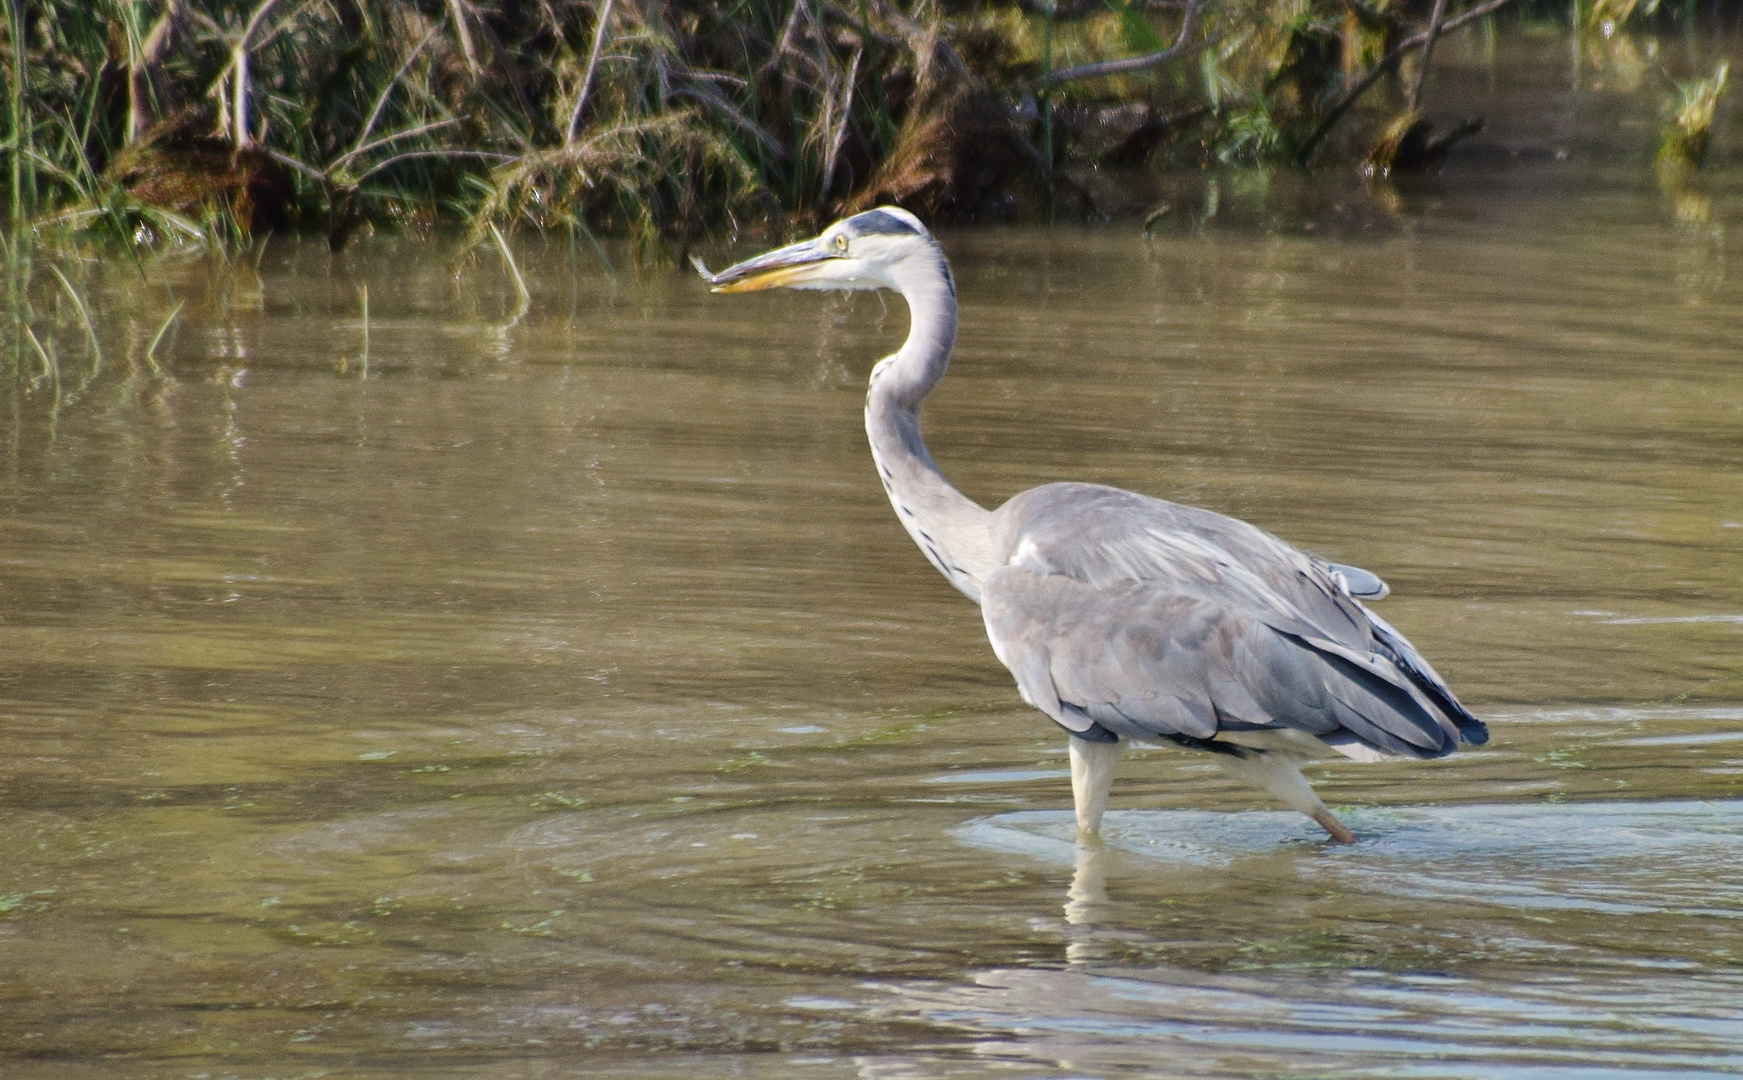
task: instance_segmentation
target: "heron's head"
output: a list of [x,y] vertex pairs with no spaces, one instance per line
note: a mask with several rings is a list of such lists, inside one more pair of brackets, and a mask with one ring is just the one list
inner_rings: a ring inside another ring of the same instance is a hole
[[716,292],[748,292],[780,287],[825,290],[844,290],[889,288],[901,291],[925,277],[935,277],[944,265],[937,243],[914,215],[897,207],[879,207],[835,222],[814,238],[783,247],[744,261],[713,276],[698,260],[695,265]]

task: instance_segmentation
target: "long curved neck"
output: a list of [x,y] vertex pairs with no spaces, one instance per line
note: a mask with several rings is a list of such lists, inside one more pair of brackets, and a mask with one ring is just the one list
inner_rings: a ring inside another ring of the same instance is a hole
[[981,581],[991,570],[989,513],[953,487],[933,460],[922,439],[919,417],[921,404],[945,374],[956,336],[957,310],[953,283],[940,253],[935,268],[919,260],[905,269],[902,293],[910,311],[910,331],[901,350],[879,362],[872,372],[866,406],[866,427],[879,475],[901,522],[930,561],[959,590],[978,601]]

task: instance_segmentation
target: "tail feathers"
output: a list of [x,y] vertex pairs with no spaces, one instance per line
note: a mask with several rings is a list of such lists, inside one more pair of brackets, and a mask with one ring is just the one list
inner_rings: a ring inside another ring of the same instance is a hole
[[1287,654],[1272,657],[1272,685],[1251,688],[1261,696],[1271,715],[1286,725],[1323,737],[1342,729],[1386,754],[1422,758],[1438,757],[1453,752],[1460,738],[1453,722],[1382,654],[1359,650],[1328,640],[1284,632],[1272,640],[1285,645]]
[[1369,612],[1376,642],[1383,654],[1421,691],[1453,721],[1462,742],[1473,745],[1482,745],[1488,741],[1489,735],[1486,725],[1459,702],[1450,689],[1423,657],[1394,629],[1383,620]]
[[1404,689],[1350,663],[1341,657],[1327,655],[1323,660],[1342,675],[1343,679],[1326,679],[1326,686],[1340,725],[1363,741],[1389,754],[1423,758],[1441,757],[1455,750],[1459,739],[1449,719],[1428,708]]

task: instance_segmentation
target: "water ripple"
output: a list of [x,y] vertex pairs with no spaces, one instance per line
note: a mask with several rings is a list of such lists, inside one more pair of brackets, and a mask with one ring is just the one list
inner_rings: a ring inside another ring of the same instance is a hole
[[[1743,800],[1484,805],[1346,811],[1344,817],[1363,841],[1350,849],[1320,845],[1316,828],[1299,815],[1276,812],[1225,813],[1190,810],[1115,812],[1108,815],[1102,835],[1109,848],[1161,862],[1225,868],[1243,859],[1293,851],[1299,853],[1301,875],[1329,881],[1348,891],[1548,910],[1577,910],[1626,915],[1658,912],[1730,918],[1743,917]],[[1073,819],[1061,812],[1025,811],[978,819],[958,828],[957,837],[971,844],[1067,864],[1076,860]]]
[[978,1055],[1059,1064],[1079,1075],[1153,1069],[1165,1061],[1168,1075],[1290,1075],[1490,1077],[1505,1080],[1639,1077],[1660,1074],[1694,1077],[1734,1076],[1743,1069],[1743,1037],[1735,1013],[1743,975],[1634,976],[1604,985],[1543,978],[1500,986],[1473,979],[1360,971],[1329,977],[1207,974],[1172,968],[1117,973],[1073,968],[1066,970],[987,970],[967,986],[907,986],[897,990],[898,1008],[970,1033]]

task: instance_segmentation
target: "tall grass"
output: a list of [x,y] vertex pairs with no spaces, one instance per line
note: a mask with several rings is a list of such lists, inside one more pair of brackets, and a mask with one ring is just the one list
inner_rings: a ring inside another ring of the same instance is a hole
[[[1438,35],[1423,29],[1431,3],[1397,0],[319,0],[0,0],[8,219],[14,235],[27,226],[146,244],[234,245],[259,228],[324,229],[335,247],[360,230],[464,223],[481,244],[493,224],[635,236],[640,250],[677,252],[698,231],[812,221],[881,200],[896,200],[931,218],[1001,215],[1042,203],[1073,164],[1102,159],[1130,165],[1169,145],[1182,163],[1304,161],[1323,144],[1353,160],[1372,138],[1327,139],[1333,128],[1379,129],[1423,73],[1407,67]],[[1605,35],[1646,16],[1652,0],[1593,0],[1584,10]],[[1477,0],[1442,5],[1447,33],[1470,21]],[[1133,129],[1112,140],[1101,130],[1116,103]]]
[[1723,60],[1708,77],[1678,83],[1669,105],[1670,118],[1664,130],[1656,161],[1661,168],[1699,169],[1705,163],[1709,148],[1717,107],[1728,81],[1729,62]]
[[[635,233],[649,240],[729,223],[826,214],[867,183],[882,162],[940,39],[881,0],[744,0],[717,4],[562,0],[520,5],[387,0],[0,0],[6,19],[8,198],[12,221],[43,220],[150,241],[239,234],[264,226],[325,227],[337,245],[359,228],[456,220],[534,223]],[[958,63],[952,71],[983,97],[991,92]]]
[[0,0],[0,14],[4,15],[11,59],[7,82],[7,112],[8,122],[6,148],[10,162],[9,195],[10,220],[14,231],[23,223],[27,206],[33,206],[35,202],[31,158],[32,142],[28,128],[25,104],[27,64],[19,62],[24,53],[23,10],[16,0]]

